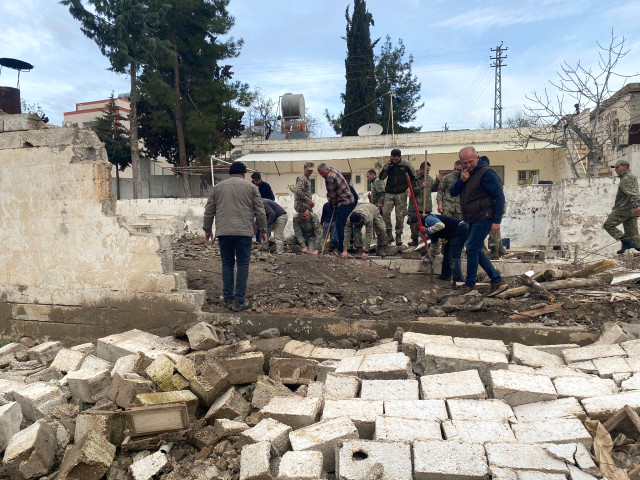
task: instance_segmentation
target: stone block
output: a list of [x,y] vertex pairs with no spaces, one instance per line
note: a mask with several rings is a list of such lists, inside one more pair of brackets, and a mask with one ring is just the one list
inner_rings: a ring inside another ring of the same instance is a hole
[[216,436],[220,438],[225,438],[231,436],[236,436],[249,429],[249,426],[243,422],[226,419],[216,419],[213,424],[213,430]]
[[30,360],[38,360],[41,364],[46,365],[53,361],[58,352],[63,348],[62,342],[57,341],[48,341],[35,346],[27,350],[27,353]]
[[421,394],[423,399],[448,399],[458,398],[481,399],[487,398],[487,394],[477,369],[457,372],[429,375],[420,377]]
[[384,343],[374,346],[365,348],[355,351],[355,356],[360,356],[382,354],[391,354],[399,352],[399,347],[398,342],[394,341]]
[[339,399],[356,398],[360,389],[360,379],[355,376],[344,376],[332,374],[328,374],[324,385],[324,398],[329,399]]
[[95,346],[93,343],[89,342],[88,343],[78,344],[80,345],[75,345],[71,347],[71,350],[84,353],[88,355],[96,353],[95,352]]
[[365,355],[358,369],[358,376],[363,379],[376,380],[409,379],[412,376],[410,359],[402,353],[387,353],[385,354],[379,354]]
[[621,390],[623,391],[636,390],[640,390],[640,374],[637,373],[635,374],[629,378],[621,382]]
[[628,380],[633,375],[632,371],[627,373],[612,373],[611,376],[612,380],[616,383],[616,385],[620,386],[622,382]]
[[544,444],[543,446],[548,453],[557,458],[565,462],[569,465],[575,465],[577,466],[586,473],[590,474],[601,475],[591,456],[590,451],[581,443],[568,443],[566,444]]
[[389,416],[420,419],[424,420],[441,421],[448,419],[448,412],[444,400],[386,400],[384,403],[384,414]]
[[512,361],[519,364],[535,368],[548,367],[564,366],[564,362],[563,359],[553,354],[544,352],[532,347],[518,343],[512,343]]
[[558,366],[556,367],[543,367],[535,370],[535,374],[546,376],[552,379],[560,377],[589,377],[590,375],[580,370],[575,369],[574,367],[564,366]]
[[23,417],[20,405],[14,401],[0,406],[0,454],[4,451],[9,443],[9,439],[15,434],[20,431],[20,427]]
[[168,463],[167,455],[161,451],[157,451],[153,453],[137,460],[132,463],[129,468],[132,476],[134,480],[150,480],[162,471]]
[[228,374],[227,370],[214,360],[208,359],[200,368],[200,373],[193,377],[189,385],[189,389],[196,395],[203,406],[210,406],[215,400],[228,386]]
[[113,377],[117,374],[134,373],[140,375],[148,365],[145,365],[145,356],[139,352],[138,353],[121,357],[117,359],[111,371],[111,376]]
[[136,405],[136,396],[139,394],[153,392],[153,383],[134,373],[126,373],[124,374],[117,374],[113,377],[108,393],[108,397],[117,405],[123,408],[129,408]]
[[336,369],[340,362],[336,360],[325,360],[327,361],[319,362],[318,369],[316,377],[316,381],[325,382],[326,378],[329,373],[334,373]]
[[[186,381],[190,381],[196,376],[197,372],[196,366],[194,362],[189,358],[183,355],[171,355],[171,359],[174,361],[175,365],[174,364],[175,371],[179,373]],[[175,386],[175,380],[174,383]]]
[[298,385],[307,384],[315,381],[318,368],[318,361],[306,358],[281,358],[273,357],[270,361],[269,376],[275,380],[285,384]]
[[338,440],[353,439],[358,439],[358,430],[354,424],[350,419],[343,417],[327,419],[311,425],[291,432],[289,437],[293,451],[316,451],[321,453],[323,457],[322,466],[324,471],[334,471],[335,467],[335,455]]
[[567,477],[563,474],[557,473],[547,473],[528,471],[519,471],[517,474],[517,480],[566,480]]
[[413,445],[414,467],[414,480],[430,480],[434,479],[451,480],[459,479],[472,480],[482,480],[487,478],[489,473],[485,452],[482,445],[449,441],[416,441]]
[[100,370],[105,369],[111,371],[113,367],[113,363],[102,359],[94,355],[88,355],[82,363],[79,369],[89,369]]
[[90,432],[95,432],[115,446],[120,446],[125,439],[126,419],[123,411],[116,411],[88,410],[81,413],[76,417],[74,437],[77,442]]
[[447,406],[452,420],[465,420],[478,421],[501,422],[510,422],[515,421],[515,416],[512,408],[508,404],[501,400],[493,399],[480,400],[470,399],[451,399],[446,401]]
[[635,340],[631,340],[624,342],[620,344],[626,354],[630,357],[640,357],[640,338]]
[[291,340],[283,348],[281,356],[287,358],[296,358],[307,359],[311,357],[312,353],[315,348],[315,346],[310,343]]
[[521,470],[529,470],[538,471],[542,473],[567,473],[568,469],[565,463],[550,455],[542,446],[534,444],[516,443],[487,443],[484,445],[487,455],[487,459],[490,467],[494,467]]
[[143,353],[146,357],[153,360],[160,355],[169,353],[178,354],[186,354],[189,350],[189,344],[171,337],[162,338],[152,334],[137,329],[133,329],[128,331],[101,338],[97,340],[96,349],[96,354],[98,357],[113,363],[122,356],[133,354],[139,352]]
[[107,473],[113,461],[116,450],[116,446],[112,444],[103,436],[98,432],[90,430],[80,438],[76,438],[76,442],[71,448],[67,449],[56,477],[57,480],[99,480]]
[[240,433],[239,446],[252,443],[265,442],[269,442],[271,446],[271,451],[274,456],[281,456],[291,448],[289,435],[292,430],[291,427],[271,418],[265,418],[253,427],[245,430]]
[[418,440],[442,440],[442,435],[439,421],[427,420],[412,418],[394,417],[392,416],[382,415],[376,417],[375,424],[374,440],[383,441],[395,441],[412,443]]
[[205,418],[209,424],[213,424],[215,419],[225,418],[233,420],[233,419],[240,418],[244,419],[249,413],[251,406],[234,387],[231,387],[213,403],[205,416]]
[[294,395],[292,391],[280,382],[274,380],[267,376],[262,376],[257,380],[251,401],[252,406],[259,409],[267,405],[272,398],[278,396],[283,396]]
[[358,376],[358,371],[362,363],[364,356],[354,356],[341,360],[336,367],[334,373],[338,375],[343,375]]
[[594,345],[607,345],[618,344],[630,340],[618,323],[614,323],[609,325],[605,328],[600,336],[594,343]]
[[218,346],[221,343],[215,330],[211,325],[205,322],[199,322],[186,331],[190,347],[193,350],[208,350]]
[[340,360],[354,356],[356,353],[356,351],[352,349],[342,349],[319,347],[314,347],[309,357],[318,361],[321,362],[328,360]]
[[218,358],[218,362],[227,370],[228,374],[227,382],[231,385],[238,385],[252,383],[256,382],[258,378],[264,374],[264,366],[265,360],[263,352],[249,352],[240,355],[229,357],[222,357]]
[[87,356],[86,353],[63,348],[56,355],[50,367],[56,368],[59,371],[64,373],[75,370],[78,370]]
[[148,377],[163,391],[172,391],[176,389],[173,383],[174,368],[175,364],[167,355],[161,355],[156,358],[153,361],[145,370]]
[[579,348],[579,345],[575,344],[553,344],[551,345],[537,345],[531,347],[540,351],[558,356],[558,357],[563,358],[562,351],[567,349],[574,348]]
[[363,380],[361,390],[360,397],[364,399],[375,400],[417,400],[420,398],[419,393],[419,382],[416,380]]
[[53,429],[45,420],[41,419],[11,437],[4,453],[3,461],[10,478],[27,480],[41,477],[47,474],[53,465],[56,447],[56,437]]
[[[325,398],[325,383],[317,381],[310,383],[307,387],[307,392],[306,397]],[[353,398],[352,396],[347,398]],[[356,376],[352,378],[357,378]]]
[[586,417],[585,411],[576,398],[571,397],[554,400],[525,404],[514,407],[513,411],[517,419],[522,422],[545,421],[551,419],[577,418],[583,421]]
[[587,361],[576,362],[570,364],[570,367],[578,371],[588,374],[597,374],[597,370],[592,359]]
[[488,350],[498,352],[505,355],[509,355],[509,350],[502,340],[498,340],[477,338],[459,337],[453,337],[453,344],[458,347],[479,350]]
[[172,403],[178,403],[182,402],[186,403],[190,419],[195,420],[196,411],[199,401],[195,394],[188,390],[177,390],[179,391],[165,392],[141,393],[136,395],[135,400],[137,405],[144,406],[160,405]]
[[489,467],[489,469],[491,476],[490,478],[493,480],[519,480],[517,472],[514,470],[495,467]]
[[2,115],[3,123],[3,132],[11,132],[26,131],[39,128],[43,124],[38,115],[27,113],[20,114]]
[[47,367],[40,370],[35,373],[28,375],[25,379],[25,383],[44,382],[50,382],[54,381],[56,382],[61,381],[63,377],[61,372],[54,368],[50,367]]
[[616,384],[613,380],[600,378],[596,376],[590,377],[558,377],[552,381],[559,397],[574,397],[580,400],[589,397],[613,394],[617,392],[618,388]]
[[428,349],[418,345],[418,351],[416,363],[416,369],[427,375],[456,372],[477,369],[484,384],[488,383],[489,379],[489,370],[496,369],[506,368],[508,361],[505,355],[498,352],[486,350],[478,350],[453,346],[431,344]]
[[308,426],[316,422],[322,409],[322,399],[318,398],[304,398],[297,396],[285,396],[283,397],[275,397],[271,399],[269,403],[260,410],[262,416],[266,418],[272,418],[290,426],[294,430]]
[[96,403],[101,396],[106,396],[111,383],[110,371],[107,369],[100,370],[88,369],[82,369],[69,372],[66,376],[67,382],[73,398],[86,403]]
[[568,419],[552,419],[529,422],[521,422],[517,423],[512,426],[515,435],[518,441],[524,443],[580,443],[591,449],[592,439],[582,423],[582,421],[576,418],[570,418]]
[[[409,444],[397,442],[393,443],[363,440],[345,440],[338,443],[336,474],[340,480],[360,480],[366,478],[373,478],[401,480],[413,480],[412,470],[411,449]],[[377,477],[372,472],[377,470],[385,473]]]
[[608,357],[604,358],[594,359],[593,362],[598,372],[598,375],[603,378],[613,378],[613,374],[630,374],[634,371],[625,358],[621,357]]
[[523,404],[556,399],[557,395],[552,382],[548,377],[523,373],[510,372],[505,370],[490,371],[490,388],[493,398],[503,400],[512,407]]
[[[601,474],[598,475],[598,477],[591,475],[572,465],[568,465],[569,475],[570,480],[595,480],[600,477]],[[602,477],[605,479],[606,480],[606,477]]]
[[428,343],[437,343],[445,345],[453,345],[453,339],[451,336],[439,335],[433,335],[411,332],[404,332],[402,340],[402,352],[406,355],[414,362],[417,358],[417,345],[424,345]]
[[508,422],[469,420],[450,420],[442,423],[445,439],[465,443],[483,444],[487,442],[515,442],[516,439]]
[[269,442],[260,442],[244,446],[241,451],[240,464],[240,480],[268,480],[272,479],[270,472],[270,449],[271,447]]
[[571,348],[563,351],[563,357],[567,364],[593,360],[597,358],[602,358],[618,356],[626,356],[626,353],[621,346],[617,344],[609,345],[596,345],[592,344],[584,347],[575,348]]
[[15,399],[20,405],[24,417],[30,421],[36,421],[47,416],[57,407],[67,403],[66,397],[60,388],[55,385],[47,383],[33,383],[22,388],[13,394]]
[[588,417],[595,420],[603,420],[608,418],[626,405],[636,410],[640,409],[640,391],[628,391],[611,395],[597,396],[581,400],[581,403]]
[[279,469],[278,480],[317,480],[322,478],[322,474],[323,454],[317,451],[292,451],[284,454],[280,463]]
[[349,418],[354,424],[358,430],[361,439],[372,439],[375,428],[375,419],[378,415],[382,415],[384,410],[384,403],[380,400],[352,399],[347,399],[343,400],[326,400],[322,414],[322,420],[343,417]]

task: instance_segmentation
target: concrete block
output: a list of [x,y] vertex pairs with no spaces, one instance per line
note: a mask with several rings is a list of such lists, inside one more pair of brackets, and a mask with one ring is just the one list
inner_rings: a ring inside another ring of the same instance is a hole
[[402,352],[406,355],[414,362],[417,358],[417,346],[420,345],[424,346],[425,344],[432,343],[437,343],[445,345],[453,345],[453,339],[451,336],[439,335],[433,335],[411,332],[404,332],[402,340]]
[[206,421],[212,425],[215,419],[225,418],[233,420],[233,419],[240,418],[244,419],[249,413],[251,406],[234,387],[231,387],[213,403],[205,416]]
[[56,355],[50,367],[56,368],[59,371],[64,373],[75,370],[78,370],[87,356],[87,354],[82,352],[63,348]]
[[632,356],[634,357],[627,357],[626,360],[630,367],[633,372],[640,372],[640,357]]
[[637,373],[635,374],[629,378],[621,382],[621,390],[623,391],[636,390],[640,390],[640,374]]
[[365,355],[358,370],[358,376],[363,379],[378,380],[407,379],[412,376],[410,359],[402,353],[388,353],[382,354]]
[[596,376],[590,377],[558,377],[552,381],[559,397],[574,397],[580,400],[584,398],[612,394],[617,392],[618,388],[616,384],[613,380],[600,378]]
[[555,389],[551,380],[547,377],[522,373],[511,372],[504,370],[489,371],[490,377],[490,383],[489,387],[493,398],[504,400],[506,403],[513,407],[523,404],[556,399],[557,395]]
[[20,405],[14,401],[0,406],[0,453],[2,453],[6,448],[11,437],[15,434],[20,431],[20,427],[23,417]]
[[266,376],[261,376],[256,383],[251,402],[252,406],[259,409],[267,405],[272,398],[278,396],[283,396],[294,395],[292,391],[281,383]]
[[216,436],[220,438],[225,438],[231,436],[237,436],[250,428],[245,422],[237,421],[226,419],[216,419],[213,424],[213,430]]
[[177,390],[179,391],[165,392],[141,393],[136,395],[135,400],[138,405],[143,406],[162,405],[172,403],[186,403],[190,419],[195,420],[196,411],[199,401],[195,394],[188,390]]
[[87,369],[83,369],[70,372],[66,375],[67,382],[73,398],[86,403],[96,403],[100,397],[106,396],[112,380],[108,369],[99,370]]
[[191,349],[196,351],[201,350],[208,350],[218,346],[221,343],[215,330],[211,325],[205,322],[200,322],[187,330],[186,333],[189,343]]
[[110,371],[113,367],[113,363],[102,359],[94,355],[88,355],[82,363],[79,369],[89,369],[100,370],[105,369]]
[[491,422],[510,422],[515,421],[515,416],[511,406],[501,400],[493,399],[478,400],[472,399],[449,399],[446,402],[452,420],[488,421]]
[[455,346],[463,348],[469,348],[479,350],[488,350],[498,352],[505,355],[509,355],[509,350],[502,340],[498,340],[477,338],[459,337],[454,337],[453,342]]
[[414,480],[430,480],[434,479],[451,480],[459,479],[474,480],[482,480],[487,478],[489,473],[485,452],[482,445],[449,441],[416,441],[413,445],[414,467]]
[[512,361],[522,365],[528,366],[536,368],[547,367],[564,366],[564,362],[563,359],[553,354],[544,352],[532,347],[518,343],[512,343]]
[[67,404],[67,398],[60,389],[55,385],[47,383],[35,383],[25,386],[13,394],[15,399],[20,405],[24,417],[30,421],[35,421],[48,416],[56,407]]
[[77,442],[90,432],[95,432],[115,446],[120,446],[125,439],[126,419],[123,411],[101,411],[88,410],[79,414],[76,418],[74,436]]
[[634,371],[625,358],[621,357],[608,357],[604,358],[594,359],[593,362],[598,372],[598,375],[603,378],[613,378],[613,374],[630,374]]
[[574,348],[579,348],[579,345],[575,344],[554,344],[552,345],[537,345],[531,347],[543,352],[552,354],[557,356],[563,359],[562,351],[567,349]]
[[322,478],[322,474],[323,454],[317,451],[292,451],[284,454],[280,463],[279,469],[278,480],[317,480]]
[[285,384],[299,385],[311,383],[315,380],[318,368],[318,361],[306,358],[281,358],[273,357],[270,361],[269,376],[275,380]]
[[256,382],[258,378],[264,374],[264,366],[265,360],[263,352],[249,352],[240,355],[229,357],[222,357],[218,358],[218,362],[227,370],[228,374],[227,382],[231,385],[238,385],[252,383]]
[[38,115],[26,113],[18,114],[2,115],[3,123],[4,124],[3,129],[4,132],[11,132],[26,131],[39,128],[43,124]]
[[557,473],[547,473],[527,471],[519,471],[517,474],[517,480],[566,480],[567,477],[563,474]]
[[439,399],[460,398],[483,399],[488,397],[481,379],[477,370],[468,370],[464,371],[423,376],[420,379],[421,394],[423,399]]
[[339,399],[356,398],[360,389],[360,379],[355,376],[344,376],[332,374],[328,374],[324,386],[324,397],[327,399]]
[[[410,445],[398,442],[394,443],[360,440],[345,440],[338,443],[336,475],[339,480],[360,480],[366,478],[378,478],[386,480],[413,480],[412,472],[411,449]],[[368,476],[373,473],[372,469],[384,472],[381,476]]]
[[577,466],[586,473],[600,476],[601,474],[598,468],[591,457],[590,450],[586,448],[584,444],[580,443],[569,443],[565,444],[544,444],[543,446],[548,453],[557,458],[565,462],[569,465],[573,465]]
[[594,345],[605,345],[618,344],[630,340],[619,324],[613,323],[605,328],[600,336],[594,343]]
[[611,376],[612,380],[616,383],[616,385],[620,386],[622,382],[628,380],[633,374],[633,372],[628,372],[626,373],[612,373]]
[[343,417],[326,419],[306,427],[293,431],[289,435],[292,449],[295,451],[316,451],[321,453],[323,457],[322,466],[323,470],[328,471],[334,471],[335,467],[335,454],[338,440],[353,439],[358,439],[358,430],[354,424],[350,419]]
[[441,440],[442,438],[439,421],[427,420],[412,418],[393,417],[385,415],[376,416],[375,425],[374,440],[383,441],[396,441],[412,443],[417,440]]
[[558,419],[577,418],[584,422],[586,417],[586,413],[576,398],[571,397],[554,400],[525,404],[514,407],[513,411],[518,421],[523,422],[545,421],[552,419]]
[[449,420],[442,423],[445,439],[465,443],[483,444],[487,442],[516,442],[515,437],[508,422],[468,420]]
[[310,425],[316,422],[322,408],[322,399],[316,398],[302,398],[298,396],[287,396],[283,397],[273,397],[270,402],[260,410],[262,416],[268,418],[272,418],[290,426],[294,430]]
[[361,389],[360,398],[372,400],[417,400],[420,398],[419,393],[419,382],[416,380],[363,380]]
[[536,374],[536,369],[528,366],[512,363],[511,363],[507,365],[506,370],[514,372],[523,373]]
[[172,391],[176,389],[173,383],[174,368],[175,364],[167,355],[161,355],[156,358],[153,361],[145,370],[148,377],[163,391]]
[[520,422],[513,425],[513,431],[518,441],[524,443],[580,443],[591,449],[592,439],[582,423],[582,421],[576,418],[569,419],[553,419],[530,422]]
[[[170,358],[174,361],[174,365],[175,371],[183,377],[187,381],[191,381],[197,374],[197,369],[195,363],[189,358],[183,355],[171,355]],[[175,387],[175,380],[174,385]]]
[[189,389],[196,395],[203,406],[210,406],[214,401],[228,386],[228,374],[227,370],[214,360],[208,359],[200,368],[199,373],[189,382]]
[[80,345],[75,345],[71,347],[71,350],[84,353],[88,355],[94,354],[95,352],[95,346],[93,343],[89,342],[88,343],[78,344]]
[[[325,398],[325,383],[317,381],[310,383],[307,387],[307,392],[306,396],[313,398]],[[351,378],[357,378],[356,376]],[[348,398],[352,398],[354,397],[346,397]],[[355,396],[357,395],[357,390]]]
[[328,360],[340,360],[354,356],[356,353],[356,351],[352,349],[342,349],[319,347],[314,347],[309,357],[320,362]]
[[53,465],[56,447],[56,437],[53,428],[42,419],[37,421],[23,430],[20,431],[11,437],[4,453],[3,461],[10,478],[21,479],[29,479],[38,478],[47,474]]
[[420,419],[424,420],[441,421],[448,419],[448,415],[446,406],[444,400],[386,400],[384,403],[384,414],[389,416]]
[[456,372],[477,369],[484,384],[489,383],[489,370],[505,368],[508,364],[507,356],[498,352],[486,350],[478,350],[453,346],[431,344],[427,350],[422,346],[418,346],[416,365],[416,369],[427,375]]
[[116,374],[133,373],[140,375],[148,365],[145,366],[145,356],[139,352],[138,353],[121,357],[116,360],[110,374],[113,378]]
[[610,395],[598,396],[582,399],[581,403],[588,417],[595,420],[603,420],[608,418],[626,405],[636,410],[640,409],[640,391],[628,391]]
[[48,341],[35,346],[27,350],[27,353],[30,360],[38,360],[41,364],[46,365],[53,361],[58,352],[63,348],[62,342],[57,341]]
[[245,430],[240,433],[239,446],[252,443],[265,442],[269,442],[271,446],[271,451],[274,456],[281,456],[291,448],[289,435],[292,430],[291,427],[271,418],[265,418],[253,427]]
[[355,352],[355,356],[360,356],[382,354],[389,354],[398,353],[400,349],[398,342],[394,341],[384,343],[374,346],[360,349]]
[[98,480],[106,474],[112,464],[116,450],[116,446],[111,444],[106,438],[99,433],[94,431],[89,431],[80,438],[76,438],[76,442],[71,448],[67,449],[56,477],[57,480]]
[[153,453],[133,462],[129,467],[132,476],[134,480],[151,480],[155,475],[159,474],[166,465],[167,465],[168,461],[167,455],[161,451],[157,451]]
[[630,357],[640,357],[640,338],[635,340],[631,340],[624,342],[620,344],[626,354]]
[[339,375],[343,375],[358,376],[358,372],[364,358],[363,356],[354,356],[341,360],[336,367],[334,372]]
[[270,449],[271,447],[269,442],[260,442],[244,446],[241,451],[240,464],[240,480],[270,480],[272,477],[270,473]]
[[492,480],[519,480],[517,472],[514,470],[495,467],[489,467],[490,474]]
[[534,444],[516,443],[487,443],[484,445],[487,455],[487,459],[490,467],[494,467],[521,470],[529,470],[538,471],[542,473],[560,473],[564,474],[569,472],[565,462],[561,461],[547,453],[542,446]]
[[626,356],[626,353],[621,346],[617,344],[609,345],[595,345],[593,344],[588,346],[576,348],[571,348],[563,351],[563,356],[567,364],[592,360],[596,358],[602,358],[618,356]]
[[382,415],[384,411],[383,405],[383,401],[379,400],[353,399],[347,399],[343,400],[326,400],[322,414],[322,420],[343,417],[349,418],[355,425],[359,432],[360,438],[372,440],[375,428],[375,419],[378,415]]
[[117,405],[123,408],[128,408],[136,405],[136,396],[139,394],[149,393],[153,392],[153,383],[134,373],[114,374],[108,393],[108,397]]
[[592,360],[587,360],[589,361],[576,362],[569,365],[572,368],[578,371],[588,374],[597,374],[597,370]]
[[318,364],[318,369],[316,377],[316,381],[325,382],[326,378],[329,373],[334,373],[336,369],[340,362],[336,360],[326,360]]
[[535,374],[546,376],[552,379],[560,377],[589,377],[589,374],[571,367],[567,366],[557,366],[555,367],[543,367],[535,370]]
[[128,331],[101,338],[97,340],[96,347],[96,354],[98,357],[113,363],[122,356],[133,354],[141,352],[150,359],[155,359],[157,356],[168,353],[179,354],[185,355],[189,350],[189,344],[172,338],[162,338],[157,336],[137,329],[133,329]]
[[[569,476],[570,480],[596,480],[596,478],[600,478],[598,475],[598,477],[591,475],[572,465],[568,465],[569,472]],[[606,480],[606,477],[602,477],[605,479]]]
[[290,340],[284,347],[282,351],[282,357],[291,358],[298,358],[307,359],[311,357],[312,353],[315,348],[315,346],[310,343],[302,342],[294,340]]

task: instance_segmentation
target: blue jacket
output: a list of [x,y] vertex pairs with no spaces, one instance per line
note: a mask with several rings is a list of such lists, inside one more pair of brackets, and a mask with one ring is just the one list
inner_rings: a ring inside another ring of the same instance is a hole
[[[505,199],[503,189],[497,173],[493,169],[489,169],[482,178],[481,183],[482,187],[488,192],[490,197],[494,200],[494,211],[492,223],[500,224],[503,216],[505,204]],[[466,184],[460,178],[461,171],[456,181],[450,189],[450,194],[453,198],[459,196],[463,190]],[[486,158],[481,156],[476,167],[473,172],[490,165]]]

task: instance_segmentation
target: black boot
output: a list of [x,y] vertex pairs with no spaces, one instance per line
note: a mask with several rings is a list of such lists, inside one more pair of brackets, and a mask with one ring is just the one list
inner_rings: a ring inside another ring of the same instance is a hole
[[615,253],[619,254],[623,254],[625,251],[636,247],[636,243],[631,240],[626,238],[622,238],[621,240],[622,248]]
[[418,240],[416,239],[411,239],[413,240],[406,245],[411,246],[417,246],[418,244]]
[[395,241],[397,246],[399,246],[403,245],[401,237],[401,235],[397,234],[396,233]]

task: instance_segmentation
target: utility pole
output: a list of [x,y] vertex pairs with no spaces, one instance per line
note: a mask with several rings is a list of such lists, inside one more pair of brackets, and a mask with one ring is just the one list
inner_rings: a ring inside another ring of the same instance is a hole
[[393,96],[395,92],[393,89],[389,92],[390,96],[390,111],[391,119],[392,137],[392,141],[395,141],[394,123],[393,116]]
[[494,120],[493,129],[502,128],[501,84],[501,67],[507,65],[502,63],[503,60],[507,58],[507,56],[502,54],[509,48],[502,48],[503,42],[494,49],[490,50],[495,53],[495,57],[489,57],[495,62],[490,66],[495,69],[495,84],[494,107]]

